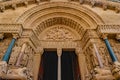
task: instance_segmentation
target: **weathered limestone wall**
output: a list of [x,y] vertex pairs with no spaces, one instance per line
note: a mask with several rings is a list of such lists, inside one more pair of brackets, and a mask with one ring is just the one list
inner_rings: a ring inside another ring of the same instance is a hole
[[[6,10],[2,13],[0,13],[0,23],[14,23],[16,19],[26,11],[30,9],[35,6],[37,6],[37,4],[31,4],[33,5],[28,5],[28,7],[24,7],[26,6],[16,8],[16,10],[8,9]],[[110,23],[111,25],[111,23],[115,24],[119,24],[120,22],[120,13],[115,13],[114,11],[107,9],[109,10],[104,11],[102,8],[96,7],[93,8],[89,5],[82,4],[83,5],[82,6],[86,7],[96,13],[102,18],[105,23]],[[80,5],[82,5],[78,3],[77,3],[74,3]]]
[[92,8],[91,6],[87,5],[82,5],[88,8],[99,15],[106,24],[119,24],[120,22],[120,13],[115,13],[114,11],[110,10],[109,9],[105,11],[101,8],[97,7]]
[[24,13],[26,11],[35,6],[37,5],[35,4],[31,4],[33,5],[29,5],[28,7],[22,6],[24,7],[19,7],[15,10],[10,9],[6,10],[4,11],[6,12],[0,12],[0,23],[14,23],[18,17]]

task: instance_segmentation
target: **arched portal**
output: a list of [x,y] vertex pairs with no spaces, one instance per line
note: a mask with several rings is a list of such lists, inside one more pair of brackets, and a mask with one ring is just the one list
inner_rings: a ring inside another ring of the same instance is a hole
[[[78,48],[82,49],[81,48],[82,45],[81,45],[80,41],[83,37],[87,29],[96,29],[96,28],[98,24],[102,24],[104,23],[102,19],[95,13],[87,8],[80,5],[74,3],[60,2],[49,2],[51,3],[47,3],[41,4],[27,11],[16,20],[16,23],[22,23],[24,29],[28,29],[26,28],[32,29],[35,35],[38,38],[40,45],[38,46],[44,49],[72,49],[76,50]],[[81,73],[82,80],[84,80],[84,73]],[[84,70],[80,65],[80,70],[83,71],[85,71],[85,67]],[[82,64],[85,62],[83,62],[78,59],[79,61],[79,66],[81,62]],[[36,76],[35,78],[35,80],[37,80]],[[35,76],[37,75],[33,75]]]

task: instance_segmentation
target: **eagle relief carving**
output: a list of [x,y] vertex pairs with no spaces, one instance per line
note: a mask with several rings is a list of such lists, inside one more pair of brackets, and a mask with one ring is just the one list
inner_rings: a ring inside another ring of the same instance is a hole
[[57,26],[57,27],[52,28],[46,31],[46,36],[45,34],[44,40],[73,40],[74,38],[73,34],[71,33],[69,29],[66,28],[61,26]]

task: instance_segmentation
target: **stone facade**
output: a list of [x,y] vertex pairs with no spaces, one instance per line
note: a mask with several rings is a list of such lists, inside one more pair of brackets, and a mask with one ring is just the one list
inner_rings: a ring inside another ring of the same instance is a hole
[[[104,0],[11,0],[9,1],[0,1],[0,57],[0,78],[4,79],[27,80],[38,80],[37,77],[40,64],[40,62],[42,54],[46,48],[49,49],[53,49],[53,48],[58,50],[65,49],[73,49],[75,50],[78,57],[79,66],[80,68],[81,80],[112,80],[119,79],[120,77],[120,36],[120,3]],[[10,52],[9,61],[7,62],[3,60],[5,53],[10,50],[8,49],[7,49],[10,43],[14,38],[16,40],[12,49]],[[110,49],[112,49],[114,53],[114,54],[111,55],[115,55],[117,59],[116,61],[113,61],[111,56],[110,53]],[[105,44],[104,40],[109,40],[110,46],[107,47],[106,42]],[[112,48],[107,48],[110,47]]]

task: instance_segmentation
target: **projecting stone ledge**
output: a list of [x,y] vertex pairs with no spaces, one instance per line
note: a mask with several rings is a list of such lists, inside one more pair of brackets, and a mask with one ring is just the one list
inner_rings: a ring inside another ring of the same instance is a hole
[[114,80],[115,79],[113,75],[112,74],[110,69],[99,68],[95,68],[94,71],[94,73],[93,80]]
[[30,72],[26,67],[22,68],[12,69],[8,69],[7,64],[5,61],[1,61],[0,64],[0,78],[5,79],[14,79],[27,80],[33,80],[32,77],[33,79],[33,74],[31,73]]
[[120,63],[118,62],[114,62],[113,66],[112,71],[113,76],[117,79],[120,79]]

